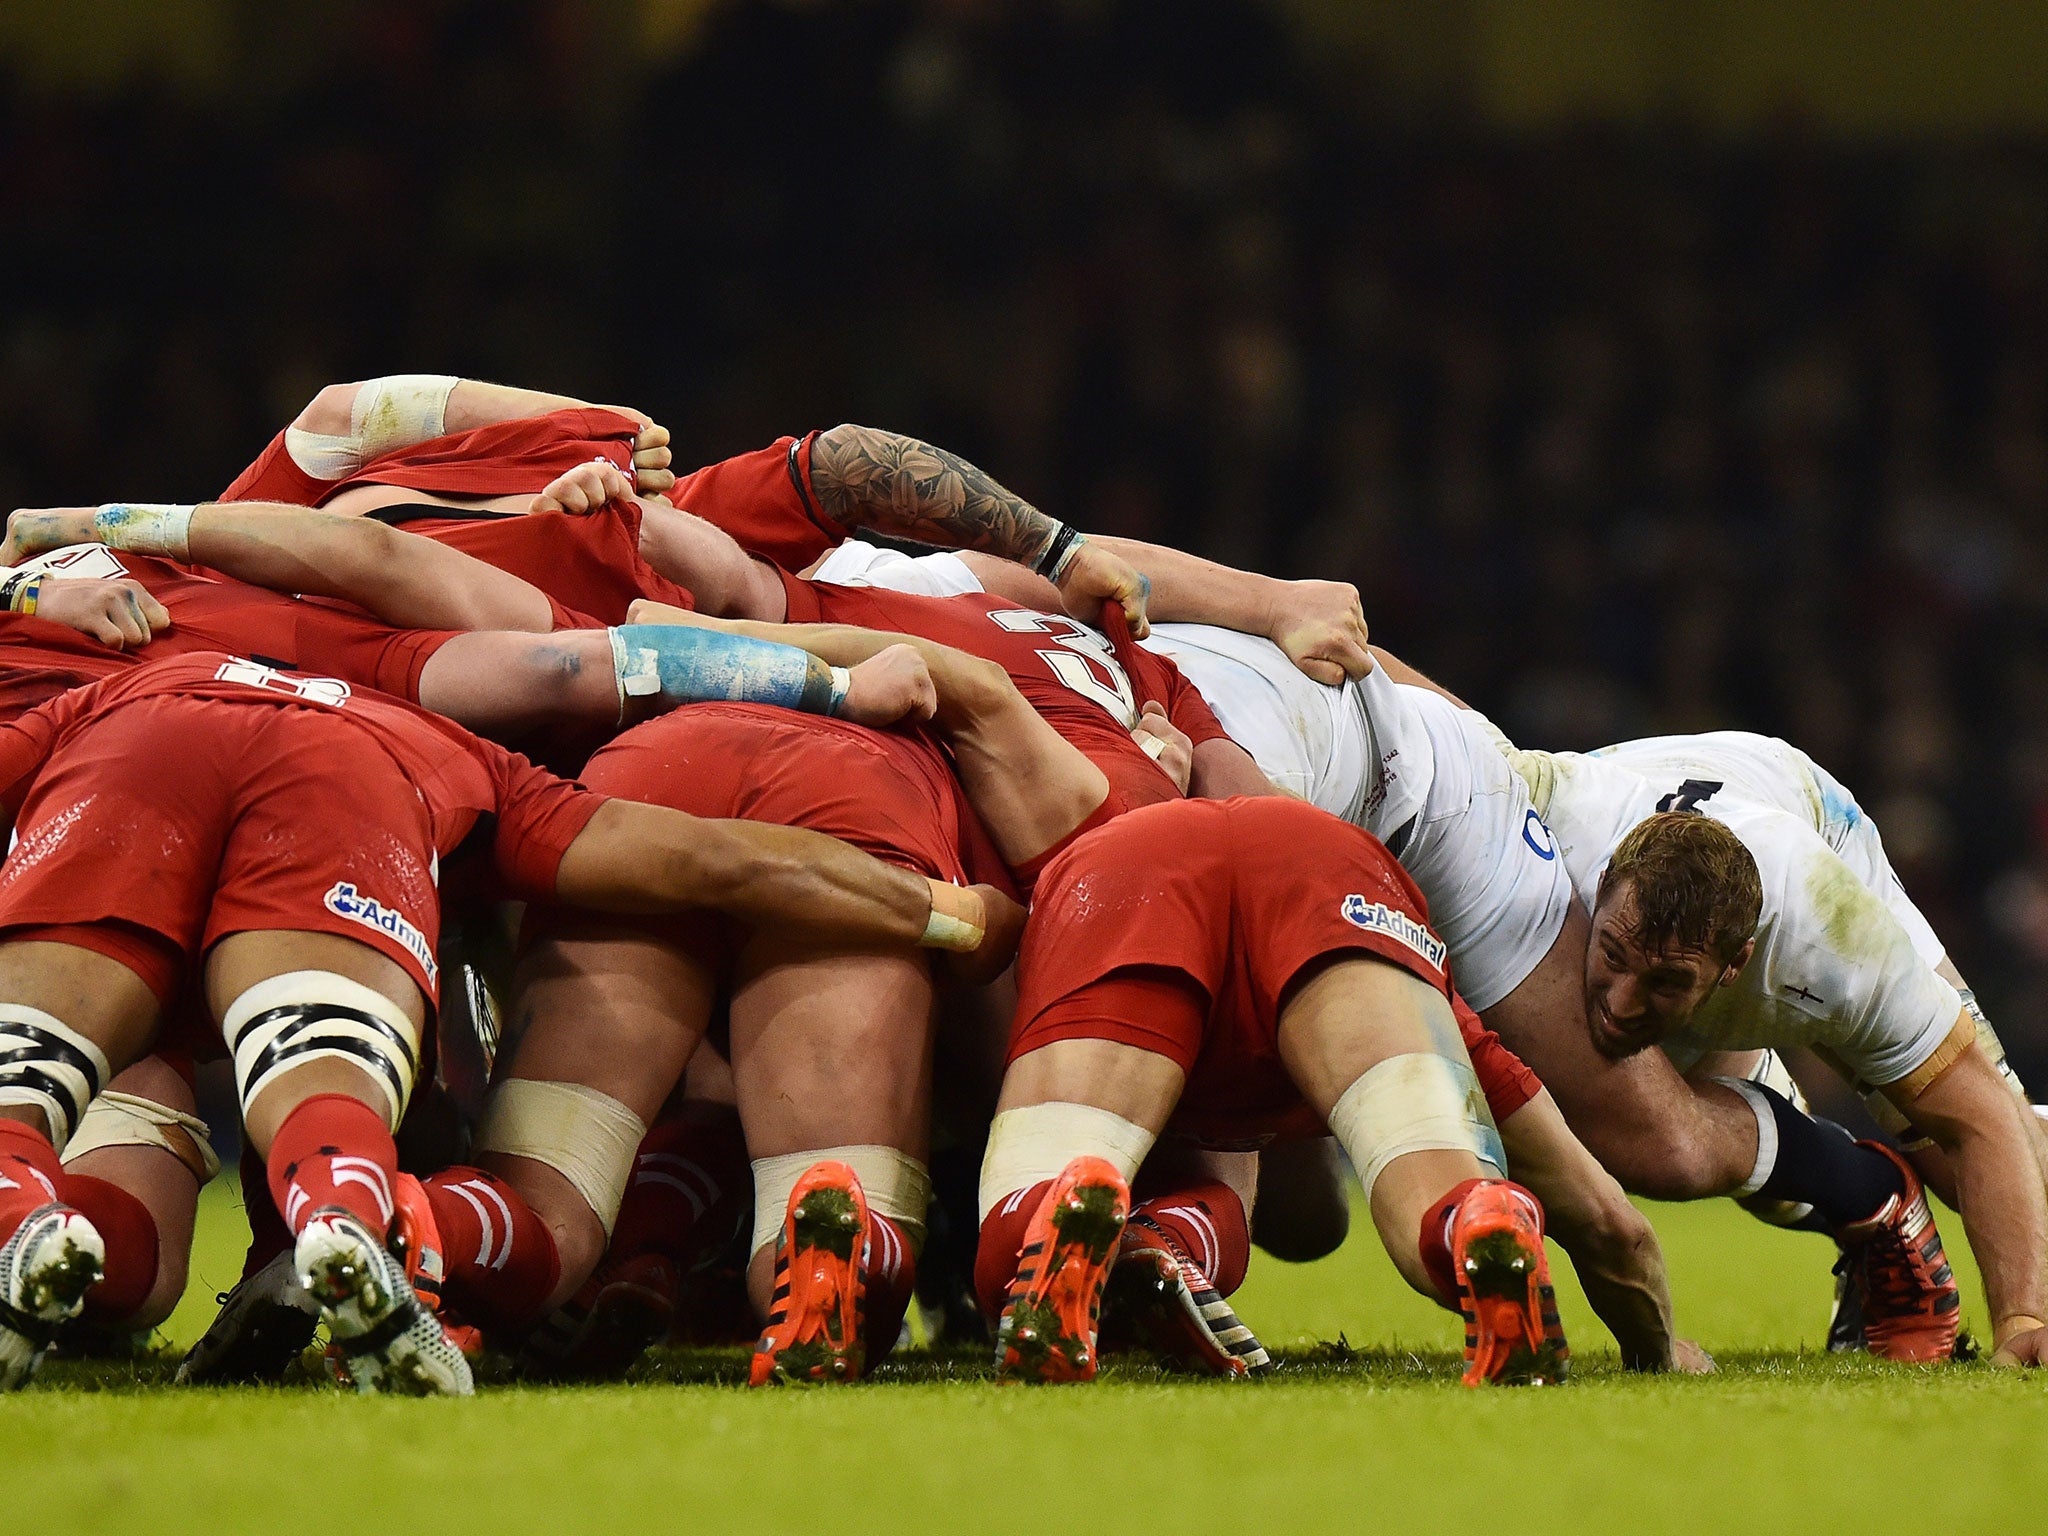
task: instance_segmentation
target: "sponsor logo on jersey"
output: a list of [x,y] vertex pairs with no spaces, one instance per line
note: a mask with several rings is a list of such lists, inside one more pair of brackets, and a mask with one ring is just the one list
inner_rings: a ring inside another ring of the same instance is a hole
[[1526,811],[1522,839],[1544,861],[1553,861],[1556,857],[1556,847],[1553,835],[1532,807]]
[[1447,945],[1424,925],[1405,913],[1378,902],[1369,902],[1364,895],[1354,893],[1343,897],[1339,911],[1346,921],[1365,931],[1382,935],[1410,949],[1439,972],[1443,971],[1447,950]]
[[438,967],[430,944],[418,928],[400,913],[373,898],[361,895],[352,882],[336,882],[324,897],[324,905],[337,915],[374,930],[394,940],[419,962],[430,986],[436,986]]

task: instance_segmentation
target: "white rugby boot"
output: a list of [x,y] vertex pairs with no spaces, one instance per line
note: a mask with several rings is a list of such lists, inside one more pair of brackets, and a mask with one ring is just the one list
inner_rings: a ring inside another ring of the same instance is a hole
[[12,1390],[24,1384],[40,1364],[57,1330],[81,1311],[86,1291],[103,1275],[105,1257],[104,1241],[90,1221],[77,1211],[54,1202],[32,1211],[0,1249],[0,1390]]
[[473,1380],[468,1361],[408,1282],[403,1263],[353,1214],[335,1207],[315,1212],[298,1236],[293,1259],[300,1282],[318,1303],[340,1365],[360,1393],[389,1392],[420,1396],[472,1394]]

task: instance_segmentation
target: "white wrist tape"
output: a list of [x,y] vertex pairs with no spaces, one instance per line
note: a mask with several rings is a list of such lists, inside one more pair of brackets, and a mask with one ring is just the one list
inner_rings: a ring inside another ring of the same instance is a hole
[[41,1109],[48,1123],[50,1140],[60,1154],[112,1072],[106,1057],[94,1042],[44,1011],[24,1005],[0,1002],[0,1104],[25,1105]]
[[1003,1199],[1054,1177],[1075,1157],[1095,1155],[1112,1164],[1128,1184],[1156,1141],[1156,1134],[1110,1111],[1075,1102],[1055,1101],[1002,1111],[992,1121],[980,1177],[978,1204],[983,1221]]
[[275,1081],[313,1060],[343,1060],[364,1073],[375,1085],[388,1128],[397,1130],[417,1074],[419,1031],[398,1003],[372,988],[334,973],[309,970],[279,974],[249,988],[230,1005],[222,1020],[222,1032],[230,1050],[245,1116],[259,1095]]
[[1395,1158],[1426,1150],[1467,1151],[1490,1169],[1492,1178],[1506,1176],[1506,1158],[1483,1093],[1469,1063],[1426,1052],[1395,1055],[1370,1068],[1348,1087],[1329,1113],[1328,1122],[1356,1169],[1368,1198],[1378,1177]]
[[101,505],[94,514],[94,530],[98,541],[107,547],[184,562],[189,560],[189,525],[196,508],[185,504],[115,503]]
[[803,1174],[820,1162],[835,1161],[848,1165],[858,1178],[870,1210],[906,1228],[914,1249],[922,1246],[932,1187],[925,1165],[897,1149],[883,1145],[863,1144],[819,1149],[756,1159],[752,1162],[754,1189],[754,1226],[750,1253],[777,1242],[781,1233],[790,1196]]
[[361,383],[351,406],[351,432],[346,436],[305,432],[293,426],[285,434],[288,455],[308,476],[327,481],[344,480],[381,455],[444,436],[447,401],[459,379],[451,375],[393,375]]
[[221,1164],[211,1145],[209,1126],[200,1118],[138,1096],[109,1090],[93,1101],[64,1150],[63,1160],[67,1167],[88,1153],[111,1147],[155,1147],[172,1154],[191,1171],[202,1186],[219,1174]]
[[510,1078],[501,1081],[489,1091],[474,1139],[474,1151],[529,1158],[555,1169],[575,1188],[592,1210],[609,1238],[647,1126],[630,1108],[605,1093],[585,1085]]
[[986,935],[987,917],[985,904],[978,891],[927,878],[931,891],[932,905],[920,946],[971,954],[979,948]]

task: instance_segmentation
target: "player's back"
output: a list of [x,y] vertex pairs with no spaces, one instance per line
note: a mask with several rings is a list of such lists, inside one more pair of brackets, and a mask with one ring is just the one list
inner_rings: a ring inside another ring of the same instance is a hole
[[1107,638],[1070,617],[1038,612],[983,593],[940,598],[867,587],[843,587],[786,576],[790,623],[838,623],[920,636],[1003,665],[1021,694],[1056,731],[1099,765],[1130,807],[1179,797],[1179,789],[1129,734],[1139,716],[1139,691],[1159,700],[1174,715],[1177,696],[1193,691],[1160,659],[1138,651],[1136,684]]

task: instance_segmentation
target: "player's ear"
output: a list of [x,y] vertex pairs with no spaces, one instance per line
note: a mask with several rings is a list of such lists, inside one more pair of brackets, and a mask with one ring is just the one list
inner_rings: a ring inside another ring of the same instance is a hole
[[1752,956],[1756,942],[1752,939],[1745,943],[1739,952],[1724,970],[1717,984],[1722,987],[1733,985]]

